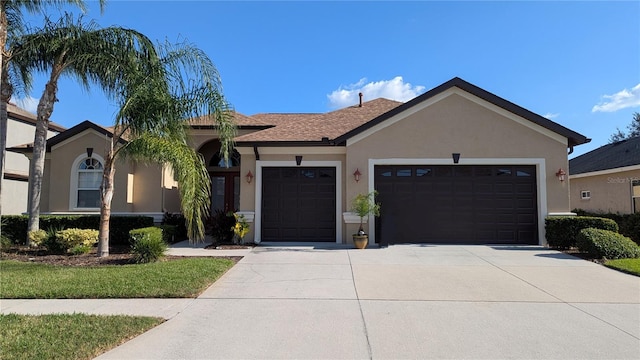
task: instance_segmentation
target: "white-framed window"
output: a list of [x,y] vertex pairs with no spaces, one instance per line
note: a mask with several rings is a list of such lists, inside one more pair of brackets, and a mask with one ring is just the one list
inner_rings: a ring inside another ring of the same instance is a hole
[[87,157],[86,154],[79,157],[74,161],[71,174],[70,205],[70,209],[100,209],[100,188],[103,172],[103,159],[95,154],[91,157]]
[[582,190],[581,193],[581,199],[583,200],[587,200],[591,198],[591,194],[589,190]]
[[640,211],[640,179],[633,179],[631,182],[632,189],[631,190],[632,196],[633,212],[635,213],[639,213]]

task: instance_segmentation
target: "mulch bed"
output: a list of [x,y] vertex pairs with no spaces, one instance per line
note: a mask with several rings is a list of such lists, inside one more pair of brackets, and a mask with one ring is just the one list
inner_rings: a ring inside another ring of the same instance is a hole
[[[108,257],[98,257],[95,251],[86,254],[78,255],[56,254],[47,254],[45,250],[41,249],[34,249],[23,247],[14,247],[16,248],[3,249],[0,255],[0,260],[13,260],[27,262],[33,262],[53,265],[66,266],[83,266],[87,267],[94,266],[121,265],[134,264],[133,255],[129,253],[130,249],[127,247],[120,248],[116,247],[110,247],[110,253]],[[182,256],[166,256],[160,261],[168,261],[186,258]],[[227,258],[237,263],[243,256],[225,256],[220,258]]]

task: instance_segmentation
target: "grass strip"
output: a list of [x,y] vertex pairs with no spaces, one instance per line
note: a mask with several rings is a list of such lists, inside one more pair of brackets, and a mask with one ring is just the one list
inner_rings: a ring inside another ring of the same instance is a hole
[[158,325],[164,321],[160,318],[123,316],[106,316],[75,314],[39,315],[40,316],[8,314],[0,316],[0,340],[1,358],[5,360],[22,359],[91,359]]
[[640,258],[632,258],[630,259],[625,259],[609,260],[605,262],[605,266],[627,273],[637,276],[640,276]]
[[198,258],[194,257],[146,264],[117,265],[94,267],[74,267],[22,262],[6,260],[0,262],[0,298],[9,299],[84,299],[109,298],[183,298],[196,297],[235,264],[232,260],[221,258]]

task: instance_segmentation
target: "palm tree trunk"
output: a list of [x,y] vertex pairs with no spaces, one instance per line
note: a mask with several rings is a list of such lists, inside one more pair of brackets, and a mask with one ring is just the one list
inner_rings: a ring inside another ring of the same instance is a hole
[[[28,209],[29,215],[28,232],[39,230],[40,201],[46,151],[46,143],[50,116],[53,111],[57,90],[57,79],[55,67],[50,80],[46,85],[42,96],[39,102],[37,112],[36,129],[34,139],[33,154],[30,166],[29,183],[29,194]],[[27,243],[29,246],[29,241],[27,238]]]
[[98,250],[98,257],[105,257],[109,256],[109,234],[111,206],[114,190],[115,165],[114,152],[114,146],[115,136],[111,142],[111,147],[106,157],[105,162],[101,187],[101,201],[99,233]]
[[[8,114],[7,105],[12,93],[12,88],[8,82],[8,78],[6,69],[3,69],[0,78],[1,89],[0,90],[0,217],[2,214],[2,183],[4,178],[6,151],[7,140],[8,118]],[[0,69],[2,66],[0,63]]]
[[[8,79],[7,72],[5,68],[6,61],[4,59],[7,35],[7,18],[3,6],[0,6],[0,218],[2,214],[2,183],[4,179],[4,175],[6,151],[6,142],[8,118],[7,107],[7,103],[11,96],[5,97],[7,91]],[[0,235],[1,233],[1,224],[0,226]]]

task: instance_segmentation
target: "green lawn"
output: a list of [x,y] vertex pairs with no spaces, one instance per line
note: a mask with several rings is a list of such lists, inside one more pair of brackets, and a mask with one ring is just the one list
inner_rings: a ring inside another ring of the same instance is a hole
[[78,314],[68,315],[43,315],[39,316],[10,314],[0,316],[0,358],[4,360],[17,359],[91,359],[160,324],[164,321],[158,318],[123,316],[103,316]]
[[640,276],[640,258],[636,258],[632,259],[627,259],[609,260],[605,262],[605,266],[609,267],[628,273],[638,276]]
[[81,267],[59,266],[5,260],[0,262],[0,298],[9,299],[15,298],[26,299],[115,298],[173,298],[196,297],[235,264],[232,260],[220,258],[198,258],[194,257],[146,264],[118,265],[94,267]]

